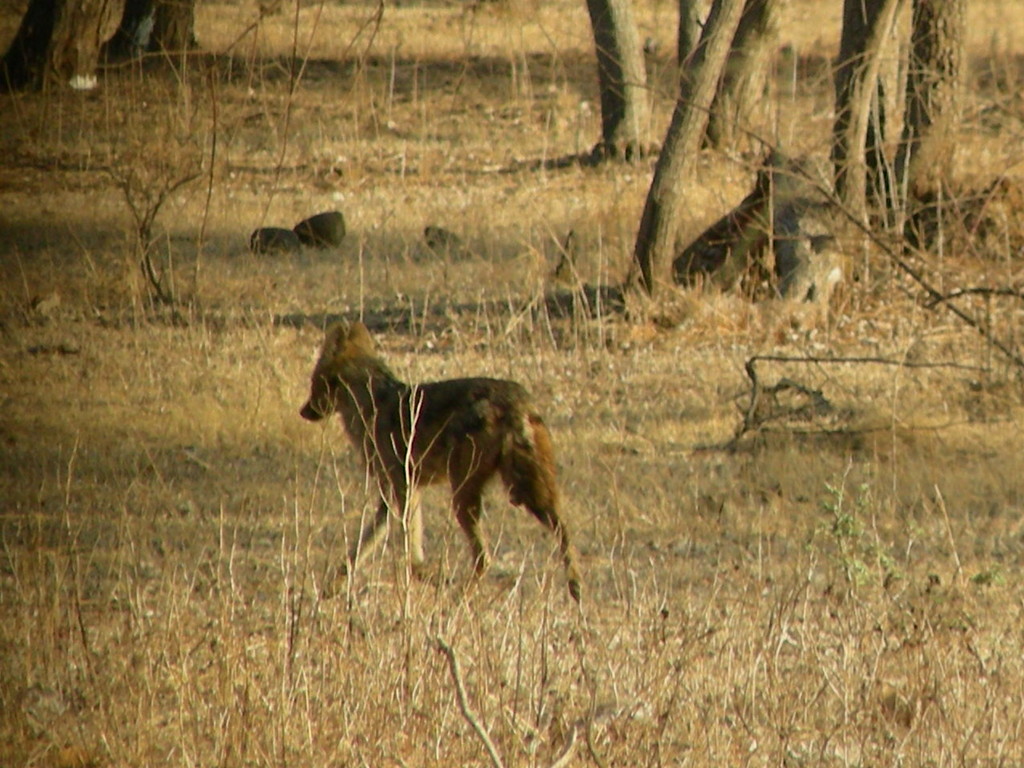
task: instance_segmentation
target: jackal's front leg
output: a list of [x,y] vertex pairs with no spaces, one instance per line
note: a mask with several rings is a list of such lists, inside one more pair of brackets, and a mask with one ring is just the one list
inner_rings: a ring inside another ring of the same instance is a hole
[[343,583],[365,554],[372,549],[386,525],[389,514],[389,505],[386,499],[382,497],[375,515],[370,520],[365,520],[357,540],[352,543],[347,554],[346,561],[328,573],[321,591],[321,597],[327,600],[340,592]]
[[396,511],[402,523],[403,543],[408,556],[410,566],[414,576],[421,577],[425,575],[425,558],[423,540],[423,527],[422,512],[418,497],[413,489],[406,487],[401,494],[396,493],[396,502],[399,506]]

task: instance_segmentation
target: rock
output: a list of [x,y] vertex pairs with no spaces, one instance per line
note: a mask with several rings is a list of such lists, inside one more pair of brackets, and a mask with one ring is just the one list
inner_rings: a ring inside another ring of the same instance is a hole
[[318,248],[329,248],[339,246],[342,242],[347,232],[343,215],[340,211],[335,210],[316,214],[300,222],[294,227],[293,231],[303,245]]
[[438,255],[452,255],[462,252],[464,248],[462,239],[454,233],[441,227],[433,225],[429,225],[424,228],[423,236],[425,243],[429,249]]
[[254,231],[251,235],[249,241],[250,250],[255,254],[289,253],[299,252],[302,244],[295,231],[278,227],[262,227]]
[[53,315],[60,306],[61,302],[61,297],[59,292],[55,290],[43,295],[35,295],[30,302],[30,309],[36,316],[47,318]]

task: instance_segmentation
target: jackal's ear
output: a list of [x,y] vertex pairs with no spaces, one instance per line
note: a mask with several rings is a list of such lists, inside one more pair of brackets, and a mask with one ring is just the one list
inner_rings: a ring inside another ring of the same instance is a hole
[[372,354],[376,348],[372,337],[366,326],[361,322],[356,321],[352,323],[348,332],[347,340],[350,345],[360,351],[368,354]]
[[337,356],[344,348],[349,331],[349,327],[346,322],[342,321],[331,324],[326,330],[324,339],[321,350],[321,359],[328,360]]

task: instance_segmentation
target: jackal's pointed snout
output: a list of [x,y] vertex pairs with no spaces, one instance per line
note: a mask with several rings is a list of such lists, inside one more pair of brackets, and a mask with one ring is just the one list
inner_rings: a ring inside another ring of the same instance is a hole
[[322,411],[314,406],[312,400],[306,402],[299,412],[302,418],[311,421],[320,421],[326,416]]

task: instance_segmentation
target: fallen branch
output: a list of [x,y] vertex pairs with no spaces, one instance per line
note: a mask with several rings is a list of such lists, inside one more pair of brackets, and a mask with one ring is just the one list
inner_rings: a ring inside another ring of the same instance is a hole
[[[923,363],[866,356],[843,357],[792,356],[776,355],[757,355],[748,359],[744,367],[751,384],[750,401],[746,409],[743,420],[727,447],[732,449],[746,433],[757,428],[765,420],[759,420],[757,415],[763,394],[770,390],[761,383],[755,365],[762,361],[824,365],[835,364],[872,364],[914,369],[923,368],[947,368],[960,370],[983,371],[984,367],[961,364],[952,362]],[[776,386],[796,389],[816,400],[821,397],[821,393],[796,384],[788,379]]]
[[972,287],[955,290],[944,296],[934,297],[924,305],[927,309],[932,309],[939,304],[946,302],[965,296],[972,295],[1010,297],[1024,300],[1024,291],[1018,289],[1005,287]]
[[462,715],[474,730],[484,746],[492,763],[495,768],[504,768],[503,762],[487,732],[480,723],[469,704],[462,678],[459,664],[454,651],[442,638],[437,637],[436,642],[439,649],[447,657],[450,673],[456,688],[457,698]]

